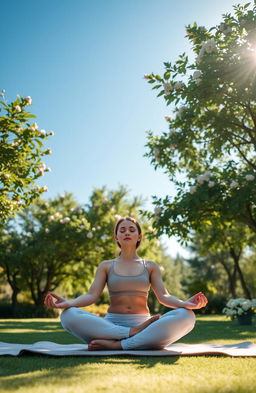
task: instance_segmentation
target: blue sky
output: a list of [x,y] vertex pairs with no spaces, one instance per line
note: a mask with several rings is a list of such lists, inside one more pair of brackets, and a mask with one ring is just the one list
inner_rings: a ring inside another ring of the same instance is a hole
[[[152,195],[163,197],[168,194],[174,195],[175,190],[162,170],[155,171],[148,158],[142,156],[146,151],[146,130],[152,130],[156,135],[168,129],[164,116],[172,113],[162,98],[156,98],[156,94],[142,76],[148,73],[162,73],[164,69],[163,62],[176,60],[181,53],[186,52],[192,58],[189,43],[185,37],[185,25],[195,22],[208,28],[219,23],[223,13],[232,12],[232,5],[238,3],[230,0],[91,0],[24,0],[7,2],[1,1],[1,56],[0,89],[5,89],[8,102],[14,100],[17,94],[32,97],[33,103],[30,109],[37,117],[39,128],[55,132],[46,144],[54,153],[43,160],[53,171],[45,174],[38,184],[45,185],[50,189],[43,197],[54,197],[66,191],[72,192],[80,203],[86,203],[94,188],[106,185],[108,189],[115,189],[121,184],[126,185],[130,191],[130,197],[138,195],[147,200],[145,207],[151,209]],[[178,251],[186,255],[177,244],[175,239],[164,239],[172,255]],[[248,1],[239,1],[242,5]]]

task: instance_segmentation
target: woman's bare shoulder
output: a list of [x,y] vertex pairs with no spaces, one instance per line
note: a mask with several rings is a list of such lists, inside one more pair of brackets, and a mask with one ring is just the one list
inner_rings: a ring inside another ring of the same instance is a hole
[[113,259],[111,260],[104,260],[100,262],[99,267],[102,267],[103,269],[108,271],[113,260]]
[[157,268],[158,267],[158,263],[154,261],[150,260],[145,260],[147,266],[150,272],[151,272]]

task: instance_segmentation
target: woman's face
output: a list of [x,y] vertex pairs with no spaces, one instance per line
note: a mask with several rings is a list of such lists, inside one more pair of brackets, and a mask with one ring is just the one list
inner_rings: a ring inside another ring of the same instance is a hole
[[124,220],[118,225],[117,235],[115,236],[116,240],[120,243],[121,247],[124,245],[132,245],[135,247],[138,240],[141,239],[142,235],[140,234],[139,233],[136,224],[128,220]]

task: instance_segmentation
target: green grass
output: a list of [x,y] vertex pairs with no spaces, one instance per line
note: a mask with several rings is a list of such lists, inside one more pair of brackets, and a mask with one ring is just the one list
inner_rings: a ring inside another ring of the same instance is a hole
[[[28,354],[18,357],[5,356],[0,358],[0,392],[39,393],[79,393],[83,392],[126,393],[140,392],[161,393],[169,392],[180,393],[215,393],[220,392],[245,393],[254,392],[256,384],[256,358],[234,358],[223,355],[214,355],[170,357],[134,357],[130,356],[92,357],[67,357],[61,358],[39,355]],[[38,341],[53,341],[59,343],[82,343],[77,338],[64,331],[58,319],[1,319],[0,324],[0,341],[29,344]],[[224,316],[205,316],[197,315],[197,322],[194,330],[177,342],[188,343],[213,342],[223,344],[229,344],[248,340],[256,342],[256,319],[251,326],[239,326],[236,321],[230,321]]]

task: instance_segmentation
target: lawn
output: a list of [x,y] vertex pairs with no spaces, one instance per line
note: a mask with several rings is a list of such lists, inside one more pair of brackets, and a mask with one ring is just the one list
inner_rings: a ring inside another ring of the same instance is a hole
[[[155,392],[196,393],[207,392],[215,393],[220,392],[245,393],[254,392],[256,385],[256,358],[234,358],[223,355],[211,355],[171,357],[134,357],[130,356],[92,357],[71,357],[61,358],[32,354],[18,357],[5,356],[1,357],[0,378],[0,392],[39,393],[74,393],[87,392],[94,393],[98,392],[111,393]],[[58,319],[0,319],[0,326],[1,332],[0,341],[15,343],[32,343],[38,341],[53,341],[59,343],[82,343],[80,341],[63,330]],[[224,316],[205,316],[197,315],[197,322],[193,331],[177,342],[190,343],[211,342],[223,344],[229,344],[248,340],[256,342],[256,317],[251,326],[239,326],[236,321],[230,321]]]

